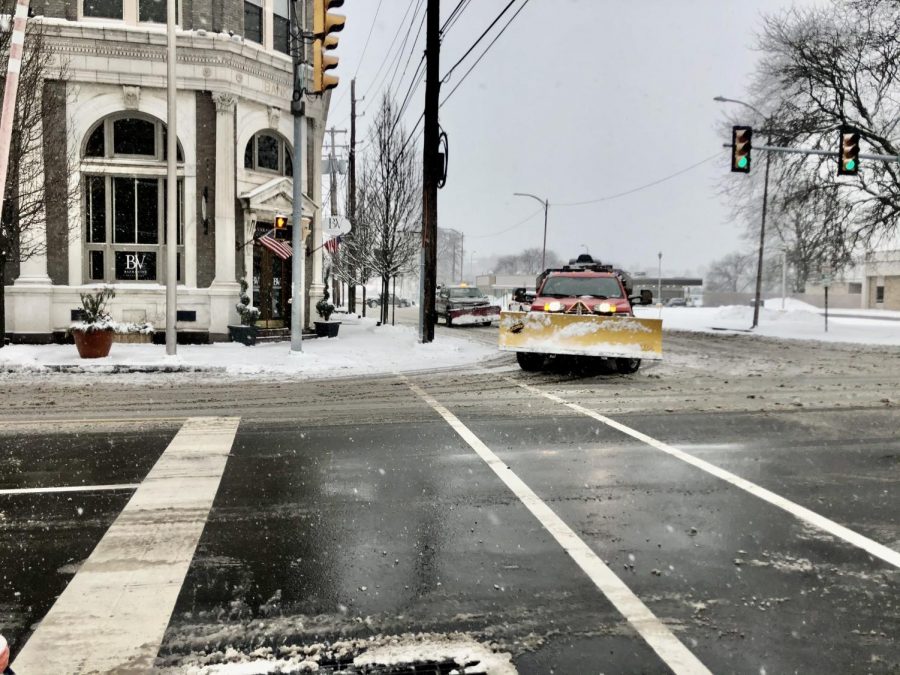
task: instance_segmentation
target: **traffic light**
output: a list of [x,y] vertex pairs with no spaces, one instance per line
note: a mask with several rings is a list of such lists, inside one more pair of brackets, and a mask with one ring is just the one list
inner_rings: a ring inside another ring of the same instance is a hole
[[337,87],[340,78],[325,73],[337,66],[339,59],[335,56],[326,55],[325,52],[335,49],[338,44],[338,37],[332,34],[343,30],[346,17],[330,13],[329,10],[343,5],[344,0],[314,0],[313,17],[313,31],[314,35],[313,50],[313,82],[312,93],[321,94],[328,90]]
[[287,226],[287,216],[278,213],[275,217],[274,221],[275,231],[283,231]]
[[856,129],[844,126],[840,131],[840,158],[838,170],[838,175],[857,175],[859,169],[860,133]]
[[747,126],[733,126],[732,139],[732,155],[731,172],[749,173],[750,169],[752,142],[752,128]]

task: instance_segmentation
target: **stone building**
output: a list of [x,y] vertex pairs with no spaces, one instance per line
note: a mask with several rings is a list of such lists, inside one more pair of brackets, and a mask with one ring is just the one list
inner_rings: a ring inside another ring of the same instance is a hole
[[[81,194],[74,206],[46,204],[46,228],[39,228],[30,236],[46,238],[46,252],[7,269],[6,310],[8,335],[15,341],[44,341],[59,338],[71,322],[82,291],[104,285],[116,287],[111,315],[118,321],[150,322],[160,331],[165,329],[165,139],[167,118],[165,0],[33,0],[32,7],[65,80],[46,80],[43,93],[52,88],[66,103],[44,111],[43,143],[68,147],[77,169],[45,162],[44,181],[66,181]],[[199,341],[227,339],[227,325],[237,322],[235,307],[241,278],[248,282],[266,317],[277,321],[289,313],[290,261],[282,261],[253,240],[272,229],[275,215],[292,213],[292,66],[289,52],[289,0],[179,0],[177,46],[177,118],[179,191],[178,332]],[[307,147],[303,149],[305,176],[303,213],[309,227],[306,288],[309,309],[322,296],[321,153],[328,96],[307,105]],[[290,226],[275,236],[290,238]]]

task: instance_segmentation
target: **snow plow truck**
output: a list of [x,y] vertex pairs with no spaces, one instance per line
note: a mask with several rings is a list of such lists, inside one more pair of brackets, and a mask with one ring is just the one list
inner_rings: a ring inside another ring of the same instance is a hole
[[549,357],[566,356],[608,360],[622,374],[636,373],[643,360],[660,360],[662,356],[662,321],[657,319],[635,318],[633,305],[649,305],[653,303],[652,292],[646,289],[634,297],[632,279],[626,272],[596,262],[588,255],[582,255],[562,268],[547,269],[538,276],[535,285],[536,290],[528,311],[505,311],[500,314],[499,350],[516,352],[518,364],[525,371],[540,370]]

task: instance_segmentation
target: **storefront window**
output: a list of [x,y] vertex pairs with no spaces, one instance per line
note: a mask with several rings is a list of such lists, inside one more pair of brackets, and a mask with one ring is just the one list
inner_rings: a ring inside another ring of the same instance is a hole
[[[92,281],[135,281],[154,282],[164,279],[165,249],[166,215],[166,166],[163,153],[165,129],[161,122],[141,117],[114,116],[103,121],[89,135],[85,148],[85,276]],[[178,246],[183,249],[183,181],[179,179],[177,212]],[[183,161],[179,146],[178,161]],[[104,143],[102,139],[112,139],[112,143]],[[142,160],[136,168],[135,158]],[[181,251],[178,264],[181,270]]]

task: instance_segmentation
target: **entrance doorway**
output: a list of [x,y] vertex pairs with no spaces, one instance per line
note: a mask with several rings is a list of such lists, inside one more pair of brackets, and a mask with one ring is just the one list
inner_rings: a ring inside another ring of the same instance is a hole
[[[289,320],[292,279],[292,265],[290,259],[284,260],[257,242],[253,247],[253,304],[261,311],[258,325],[268,328],[283,328]],[[291,242],[292,227],[288,226],[282,230],[274,231],[272,223],[257,223],[255,235],[257,238],[267,235],[281,241]]]

